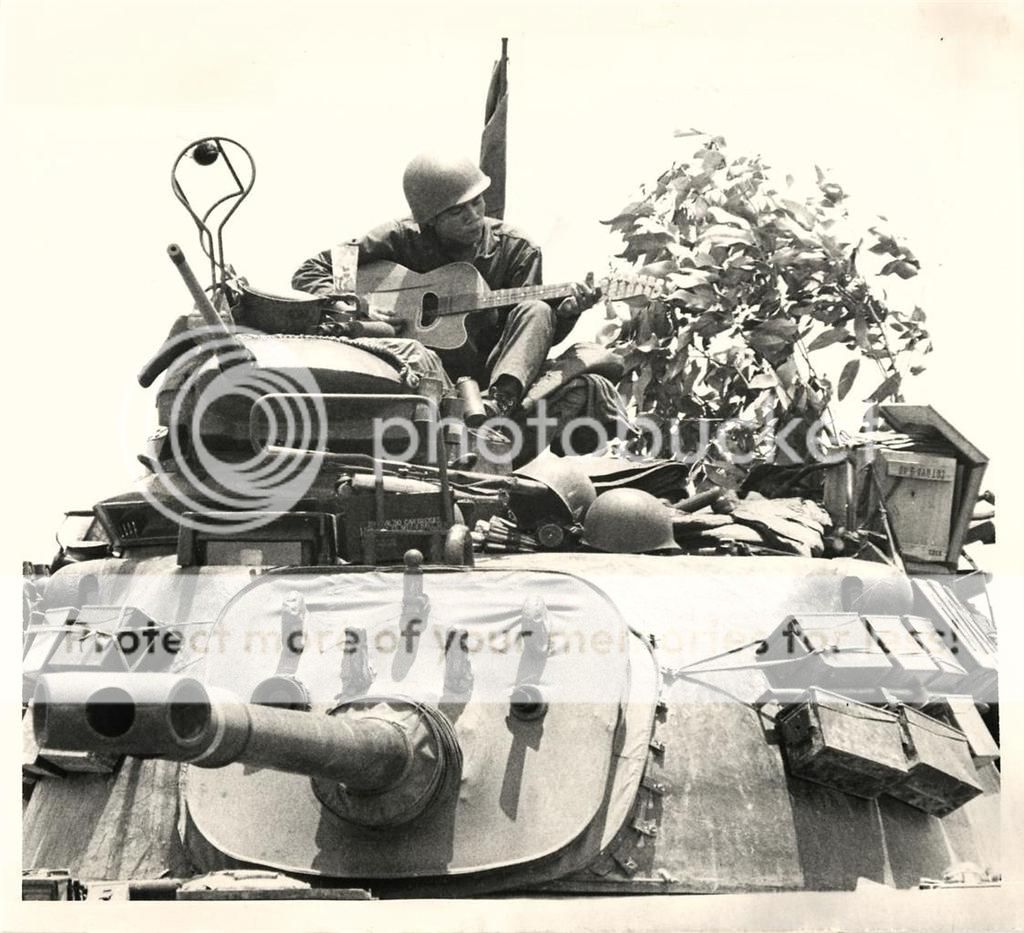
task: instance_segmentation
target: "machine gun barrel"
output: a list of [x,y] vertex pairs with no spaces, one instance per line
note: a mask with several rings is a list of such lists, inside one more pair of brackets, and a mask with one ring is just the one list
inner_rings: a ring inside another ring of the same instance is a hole
[[209,298],[196,278],[180,247],[176,244],[170,244],[167,249],[168,255],[175,265],[192,297],[196,307],[206,323],[214,332],[226,337],[230,336],[230,331],[217,313]]
[[181,248],[176,244],[170,244],[167,248],[168,255],[176,267],[194,302],[196,307],[214,338],[214,346],[222,367],[254,362],[254,357],[220,317],[206,293],[196,278]]
[[63,673],[40,676],[34,696],[33,725],[39,746],[72,751],[100,751],[170,759],[213,769],[238,762],[337,781],[352,791],[370,793],[386,790],[399,782],[410,766],[412,751],[400,725],[386,718],[354,718],[243,703],[228,692],[209,689],[193,678],[176,675]]

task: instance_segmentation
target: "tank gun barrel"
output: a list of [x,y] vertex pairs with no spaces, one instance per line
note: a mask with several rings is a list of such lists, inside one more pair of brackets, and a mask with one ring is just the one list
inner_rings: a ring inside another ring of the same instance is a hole
[[412,750],[401,725],[384,717],[346,717],[243,703],[228,692],[209,689],[194,678],[172,675],[62,673],[41,676],[35,690],[32,724],[40,746],[73,751],[101,751],[169,759],[215,769],[237,762],[336,781],[352,791],[367,793],[383,791],[398,783],[411,766]]

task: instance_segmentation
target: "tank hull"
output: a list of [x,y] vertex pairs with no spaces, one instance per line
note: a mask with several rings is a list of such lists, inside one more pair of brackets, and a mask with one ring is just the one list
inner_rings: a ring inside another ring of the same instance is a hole
[[[426,568],[423,585],[442,602],[447,580],[472,581],[466,605],[481,607],[534,588],[565,578],[565,594],[588,591],[622,621],[602,623],[599,610],[585,607],[557,632],[563,652],[581,669],[605,670],[601,683],[631,654],[629,690],[617,696],[617,746],[591,758],[600,733],[558,736],[554,718],[545,743],[501,745],[497,723],[464,721],[462,743],[488,741],[490,755],[501,759],[491,814],[483,810],[486,780],[463,774],[462,797],[482,801],[475,817],[451,821],[449,846],[408,847],[403,859],[372,839],[332,835],[304,777],[240,766],[209,773],[168,761],[127,758],[109,773],[71,773],[38,781],[24,809],[24,869],[63,868],[82,879],[186,878],[218,869],[258,867],[301,878],[315,887],[369,889],[377,896],[466,896],[512,890],[572,893],[675,893],[783,890],[852,890],[862,879],[907,888],[959,861],[999,866],[999,771],[992,762],[976,763],[982,793],[941,819],[889,796],[867,799],[792,775],[763,697],[769,684],[756,659],[757,644],[791,614],[847,611],[853,591],[858,612],[896,615],[913,611],[910,580],[885,566],[850,560],[635,556],[576,553],[490,556],[471,573]],[[246,567],[180,568],[172,556],[87,561],[62,568],[50,579],[43,610],[80,605],[130,606],[177,629],[183,640],[169,667],[214,682],[250,671],[236,692],[243,693],[282,657],[279,639],[236,627],[253,616],[238,609],[262,585],[277,611],[281,596],[299,591],[314,615],[334,620],[325,594],[357,579],[375,595],[364,608],[400,603],[401,573],[369,568],[322,567],[266,572]],[[460,617],[434,609],[421,644],[440,646],[452,625],[465,626],[481,656],[469,655],[478,679],[502,680],[486,672],[498,628],[485,610]],[[572,800],[593,800],[570,819],[565,805],[544,812],[544,790],[566,782],[569,773],[579,788]],[[370,622],[371,667],[394,677],[399,646],[377,637]],[[517,753],[525,775],[520,805],[509,808],[502,794]],[[523,857],[483,855],[471,840],[487,837],[488,827]],[[717,671],[694,677],[691,668],[717,656]],[[416,677],[383,685],[416,694]],[[544,770],[528,770],[559,742]],[[213,801],[233,798],[246,803],[232,810]],[[550,596],[549,605],[573,602],[573,598]],[[575,695],[578,704],[607,700]],[[306,840],[288,847],[288,832]]]

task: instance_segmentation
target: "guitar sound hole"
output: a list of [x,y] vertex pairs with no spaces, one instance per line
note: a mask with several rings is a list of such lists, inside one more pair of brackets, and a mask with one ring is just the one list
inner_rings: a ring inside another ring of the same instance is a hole
[[439,315],[439,299],[436,293],[429,292],[425,292],[422,297],[421,304],[421,326],[429,326],[435,322]]

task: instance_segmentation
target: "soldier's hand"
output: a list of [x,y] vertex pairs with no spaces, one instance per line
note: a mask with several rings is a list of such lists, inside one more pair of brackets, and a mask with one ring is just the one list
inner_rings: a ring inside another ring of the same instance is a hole
[[394,308],[380,307],[375,307],[372,303],[369,307],[366,315],[368,319],[382,322],[397,328],[401,325],[401,319]]
[[365,316],[367,311],[366,301],[354,293],[343,293],[338,295],[332,303],[333,310],[352,317],[356,317]]
[[601,289],[594,286],[593,273],[589,273],[583,283],[576,283],[573,287],[573,295],[563,300],[556,310],[556,314],[561,318],[575,318],[594,305],[601,298]]

